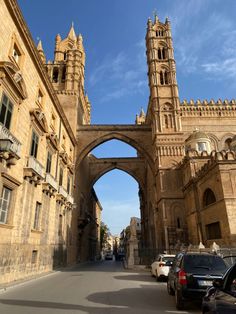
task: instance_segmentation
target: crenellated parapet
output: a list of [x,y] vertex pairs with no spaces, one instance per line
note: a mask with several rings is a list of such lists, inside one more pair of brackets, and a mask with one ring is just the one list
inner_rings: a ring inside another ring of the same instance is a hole
[[215,102],[212,98],[210,101],[206,100],[201,101],[199,100],[196,101],[192,100],[189,101],[185,100],[180,104],[180,110],[181,116],[236,116],[236,100],[234,99],[230,100],[230,101],[226,99],[222,101],[223,100],[219,99]]

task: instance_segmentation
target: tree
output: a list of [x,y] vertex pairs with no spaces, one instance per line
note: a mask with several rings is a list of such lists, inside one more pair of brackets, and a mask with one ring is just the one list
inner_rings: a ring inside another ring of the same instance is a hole
[[101,222],[100,229],[100,245],[102,250],[106,245],[107,243],[107,239],[110,233],[108,226],[103,222]]

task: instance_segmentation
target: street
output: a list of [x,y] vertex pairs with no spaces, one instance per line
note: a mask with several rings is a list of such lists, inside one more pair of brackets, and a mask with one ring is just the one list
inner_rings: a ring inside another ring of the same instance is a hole
[[93,262],[62,271],[53,273],[46,276],[17,285],[0,292],[0,314],[54,314],[79,313],[102,314],[122,314],[120,313],[135,314],[182,313],[192,313],[196,314],[201,313],[199,304],[189,304],[187,310],[183,311],[177,311],[175,307],[174,297],[168,295],[166,289],[166,282],[157,282],[151,276],[149,271],[140,270],[136,271],[125,270],[121,262],[111,261],[103,261],[99,262]]

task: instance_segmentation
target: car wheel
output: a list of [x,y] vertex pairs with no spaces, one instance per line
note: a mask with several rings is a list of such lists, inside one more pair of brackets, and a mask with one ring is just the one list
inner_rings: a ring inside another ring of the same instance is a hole
[[169,295],[174,295],[175,294],[173,289],[172,289],[169,281],[167,281],[167,291]]
[[184,301],[181,295],[181,292],[180,292],[176,290],[175,293],[175,298],[176,308],[179,310],[183,310],[184,308]]

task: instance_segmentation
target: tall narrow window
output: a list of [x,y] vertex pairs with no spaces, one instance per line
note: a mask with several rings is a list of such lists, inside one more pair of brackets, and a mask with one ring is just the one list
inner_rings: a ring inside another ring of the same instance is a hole
[[61,81],[64,82],[65,82],[66,76],[66,66],[63,66],[62,70],[62,74]]
[[158,52],[158,58],[159,60],[162,59],[161,49],[159,47]]
[[162,71],[160,71],[160,84],[163,85],[164,85],[164,76]]
[[59,186],[62,186],[63,184],[63,169],[64,168],[60,167],[59,178]]
[[68,176],[67,183],[67,190],[68,194],[70,194],[71,180],[70,176]]
[[165,71],[164,76],[164,84],[168,84],[169,83],[168,79],[168,75],[167,71]]
[[37,134],[33,131],[32,134],[32,139],[31,144],[30,155],[36,158],[37,158],[38,146],[39,138]]
[[46,173],[50,173],[51,171],[52,157],[52,153],[49,151],[48,150],[47,156],[46,171]]
[[7,217],[10,205],[10,202],[12,190],[11,190],[8,188],[3,186],[2,193],[0,201],[0,223],[1,223],[5,224],[7,221]]
[[12,52],[12,56],[14,59],[16,63],[19,63],[21,54],[16,44],[14,44]]
[[13,105],[9,99],[4,93],[1,101],[0,114],[0,122],[8,129],[10,128],[11,118],[12,117]]
[[58,78],[59,72],[57,67],[54,67],[53,70],[53,75],[52,80],[55,84],[56,83],[58,82]]
[[37,202],[36,201],[35,213],[33,227],[33,229],[38,230],[40,226],[40,222],[41,206],[42,206],[41,203]]
[[58,235],[61,236],[62,236],[62,221],[63,223],[62,219],[63,221],[63,216],[61,215],[59,215],[59,220],[58,231]]

